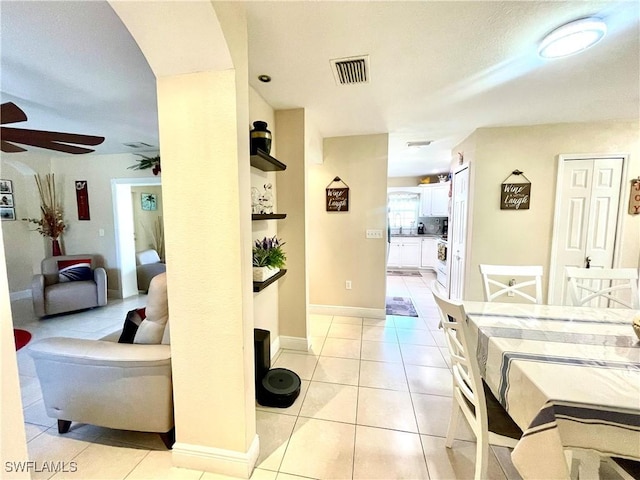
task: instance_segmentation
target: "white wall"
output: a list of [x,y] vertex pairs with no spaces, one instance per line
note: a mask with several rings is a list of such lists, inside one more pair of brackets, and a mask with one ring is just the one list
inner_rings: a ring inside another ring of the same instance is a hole
[[[155,249],[155,242],[153,236],[155,229],[156,222],[162,221],[163,209],[163,205],[162,186],[145,186],[131,187],[131,198],[133,209],[135,240],[135,251],[138,252],[152,248]],[[156,195],[156,210],[142,210],[141,198],[142,194],[152,194]]]

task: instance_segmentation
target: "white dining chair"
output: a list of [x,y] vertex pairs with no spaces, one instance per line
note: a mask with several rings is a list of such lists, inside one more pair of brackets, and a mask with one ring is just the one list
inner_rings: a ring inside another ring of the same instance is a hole
[[490,302],[503,295],[512,296],[518,296],[536,304],[542,304],[542,285],[543,267],[538,265],[528,266],[506,265],[496,265],[480,264],[480,271],[482,276],[485,301]]
[[471,346],[465,310],[461,303],[447,300],[436,287],[432,287],[432,292],[439,311],[451,359],[451,366],[453,381],[453,406],[445,443],[447,448],[452,448],[461,412],[476,436],[476,461],[474,478],[478,480],[487,478],[489,444],[514,448],[522,432],[491,392],[481,377],[475,351]]
[[586,306],[640,309],[640,297],[638,283],[639,274],[637,269],[631,268],[615,268],[611,269],[591,268],[565,267],[571,301],[574,306]]

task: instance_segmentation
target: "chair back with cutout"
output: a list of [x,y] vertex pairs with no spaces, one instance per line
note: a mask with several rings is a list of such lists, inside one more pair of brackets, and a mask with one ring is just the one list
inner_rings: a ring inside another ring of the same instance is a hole
[[522,298],[532,303],[543,304],[542,293],[542,283],[543,267],[538,265],[528,266],[504,265],[493,265],[481,264],[480,267],[483,283],[483,289],[485,301],[490,302],[504,295]]
[[621,308],[640,309],[640,297],[638,283],[638,269],[630,268],[615,268],[611,269],[591,268],[565,267],[566,275],[569,286],[570,298],[573,306],[586,306],[610,308]]

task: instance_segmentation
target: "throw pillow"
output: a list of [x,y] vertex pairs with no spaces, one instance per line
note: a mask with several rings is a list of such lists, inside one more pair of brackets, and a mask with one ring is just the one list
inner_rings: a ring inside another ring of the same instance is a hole
[[146,316],[145,313],[145,308],[142,308],[129,311],[126,316],[122,332],[120,337],[117,343],[126,343],[133,344],[135,336],[140,325]]
[[76,259],[74,260],[62,260],[58,261],[58,266],[59,282],[65,282],[89,280],[93,280],[93,273],[91,269],[91,259]]

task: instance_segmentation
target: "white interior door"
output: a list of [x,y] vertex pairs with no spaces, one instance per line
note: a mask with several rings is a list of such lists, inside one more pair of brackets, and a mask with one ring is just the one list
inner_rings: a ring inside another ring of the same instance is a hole
[[468,213],[469,181],[469,166],[467,165],[461,169],[454,172],[452,179],[453,183],[452,190],[452,204],[450,232],[448,254],[448,259],[450,271],[449,276],[449,298],[455,300],[462,300],[464,291],[466,246],[467,233]]
[[570,304],[565,273],[565,266],[586,267],[588,261],[590,268],[611,268],[613,264],[623,167],[623,158],[604,158],[602,159],[568,159],[563,161],[563,166],[559,171],[558,185],[559,191],[556,199],[556,215],[553,242],[552,282],[550,282],[550,304]]

